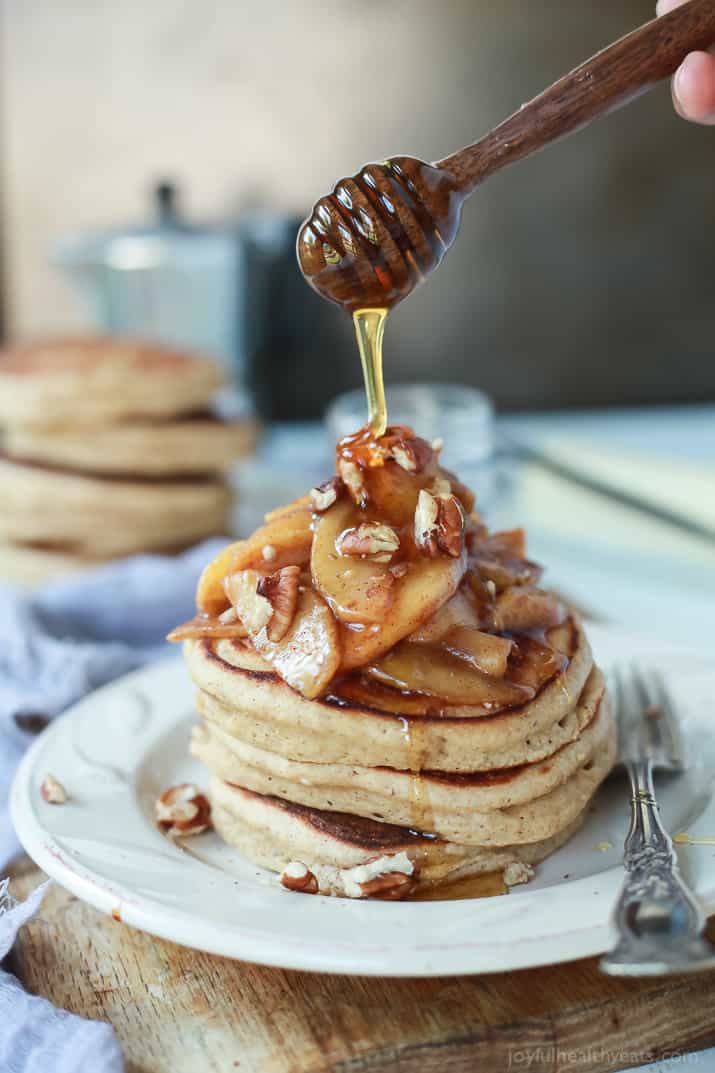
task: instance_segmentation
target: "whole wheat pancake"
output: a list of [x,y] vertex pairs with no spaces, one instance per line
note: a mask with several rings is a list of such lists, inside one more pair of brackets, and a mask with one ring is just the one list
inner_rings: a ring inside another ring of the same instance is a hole
[[345,871],[375,860],[405,856],[409,859],[417,889],[472,875],[503,870],[514,864],[533,865],[558,848],[577,830],[586,815],[583,811],[546,840],[495,848],[463,845],[426,836],[408,829],[342,813],[322,811],[244,790],[213,777],[210,786],[213,823],[220,836],[257,864],[280,873],[290,861],[299,860],[305,863],[319,881],[321,893],[346,895]]
[[419,761],[418,768],[460,772],[506,767],[547,757],[567,741],[572,740],[591,719],[603,681],[584,694],[584,688],[593,666],[590,648],[580,625],[572,618],[568,630],[568,644],[571,657],[566,670],[544,686],[534,700],[518,708],[487,715],[447,706],[445,715],[406,716],[340,701],[338,683],[333,694],[310,701],[293,690],[255,653],[239,641],[185,641],[185,657],[191,676],[204,695],[199,700],[200,711],[229,735],[292,760],[313,761],[399,769],[405,767],[406,743],[410,735]]
[[104,477],[100,478],[55,471],[0,458],[0,485],[3,495],[3,508],[0,514],[0,539],[9,543],[67,545],[72,553],[98,558],[186,544],[215,533],[225,532],[230,492],[220,480],[129,481]]
[[[573,808],[577,787],[579,795],[592,793],[591,772],[595,771],[592,763],[614,735],[608,701],[601,692],[593,718],[577,739],[561,747],[545,761],[503,769],[459,774],[426,770],[418,774],[391,768],[290,761],[232,738],[210,721],[194,729],[191,751],[215,776],[258,793],[271,795],[312,807],[350,813],[404,826],[414,826],[457,842],[486,844],[499,835],[500,825],[511,831],[509,822],[502,824],[504,809],[508,819],[519,806],[528,807],[565,784],[569,785],[569,808]],[[576,776],[583,767],[588,768],[587,777]]]
[[165,416],[184,413],[206,405],[222,382],[220,370],[214,361],[180,353],[160,345],[131,339],[91,337],[72,339],[53,339],[7,350],[0,355],[0,424],[54,424],[65,421],[75,423],[113,420],[129,415]]
[[[62,545],[13,544],[0,541],[0,577],[20,586],[32,588],[66,575],[97,567],[107,562],[106,557],[100,558],[72,552]],[[162,555],[181,555],[190,545],[183,544],[160,549]]]
[[60,546],[56,547],[16,544],[0,541],[0,577],[20,586],[34,587],[54,579],[96,564],[97,560],[69,552]]
[[9,426],[4,438],[4,451],[12,458],[96,474],[164,476],[178,474],[207,474],[226,469],[251,449],[255,441],[256,429],[252,422],[224,421],[206,416],[189,420],[141,420],[78,426],[73,424],[46,426]]

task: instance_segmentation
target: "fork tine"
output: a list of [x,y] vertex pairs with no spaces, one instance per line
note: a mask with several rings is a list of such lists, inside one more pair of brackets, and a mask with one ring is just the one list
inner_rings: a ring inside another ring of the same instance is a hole
[[665,746],[674,763],[679,766],[683,766],[685,757],[681,724],[675,705],[665,683],[662,673],[658,671],[652,671],[651,682],[655,695],[656,703],[662,714],[661,727]]
[[632,719],[630,724],[632,732],[627,744],[629,748],[635,746],[638,752],[649,755],[656,766],[676,770],[683,767],[683,750],[678,719],[675,707],[661,675],[653,669],[645,670],[632,663],[628,677],[631,688],[628,695],[630,701],[635,701],[636,709],[630,708]]
[[660,706],[652,691],[649,674],[633,662],[631,666],[631,677],[637,698],[637,708],[635,718],[637,725],[637,732],[640,750],[647,754],[654,760],[660,760],[663,756],[665,742],[664,737],[664,721],[660,716]]
[[648,683],[644,674],[640,667],[635,663],[631,663],[630,668],[630,677],[636,697],[636,701],[639,707],[641,715],[653,706],[653,700],[648,687]]
[[634,725],[635,700],[633,686],[630,675],[625,667],[617,663],[611,670],[611,679],[613,684],[614,706],[618,732],[618,741],[619,755],[622,756],[628,751],[630,740]]

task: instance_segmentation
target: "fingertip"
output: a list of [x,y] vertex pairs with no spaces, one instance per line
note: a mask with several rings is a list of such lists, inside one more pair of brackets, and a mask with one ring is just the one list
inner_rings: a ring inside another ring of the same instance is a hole
[[686,119],[701,123],[715,123],[715,57],[705,52],[694,52],[687,56],[675,74],[672,85],[673,100],[677,112]]
[[671,11],[680,6],[686,1],[684,0],[657,0],[656,9],[656,16],[659,17],[666,14]]

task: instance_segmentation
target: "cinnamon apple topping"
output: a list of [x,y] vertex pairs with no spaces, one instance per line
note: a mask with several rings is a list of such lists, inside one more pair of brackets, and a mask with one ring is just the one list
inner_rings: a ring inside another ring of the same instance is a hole
[[524,705],[567,664],[567,610],[554,595],[537,587],[542,570],[527,558],[522,529],[490,534],[473,508],[474,494],[439,464],[439,451],[406,427],[393,426],[377,439],[368,428],[342,440],[337,447],[336,475],[302,498],[267,515],[264,525],[248,538],[229,545],[202,573],[197,592],[197,617],[174,630],[169,640],[228,638],[253,647],[291,687],[304,696],[357,701],[389,712],[441,714],[464,706],[484,713]]

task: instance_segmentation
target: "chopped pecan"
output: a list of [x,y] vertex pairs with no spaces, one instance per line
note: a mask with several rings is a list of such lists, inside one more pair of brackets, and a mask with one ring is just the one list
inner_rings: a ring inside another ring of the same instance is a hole
[[40,791],[41,796],[45,802],[52,804],[63,804],[68,800],[68,795],[63,785],[53,775],[48,773],[45,776],[41,784]]
[[289,629],[294,617],[299,593],[300,567],[296,565],[284,567],[275,573],[263,576],[259,579],[256,590],[257,596],[267,600],[271,608],[271,614],[267,622],[267,635],[269,640],[276,642],[281,640]]
[[365,506],[367,499],[366,490],[362,470],[358,464],[349,459],[338,458],[337,467],[339,471],[339,476],[345,485],[353,501],[359,506]]
[[505,886],[509,887],[520,884],[527,883],[533,878],[535,873],[533,867],[528,863],[517,860],[508,863],[503,871],[503,879]]
[[321,513],[325,511],[335,503],[341,494],[344,488],[343,482],[339,477],[335,477],[311,489],[310,495],[310,502],[314,511]]
[[362,897],[384,900],[400,900],[406,897],[413,891],[416,884],[413,876],[397,872],[380,875],[366,882],[361,884]]
[[195,785],[186,783],[177,785],[164,791],[155,803],[155,814],[158,826],[171,837],[184,837],[201,833],[211,826],[210,805],[206,796],[199,791]]
[[407,472],[414,473],[422,471],[430,460],[433,453],[432,449],[428,443],[419,437],[409,439],[399,440],[389,445],[387,452],[387,458],[394,461]]
[[454,495],[434,494],[423,488],[419,494],[415,515],[414,528],[414,536],[416,544],[428,557],[435,558],[441,553],[457,559],[463,551],[464,513],[458,498]]
[[353,898],[372,898],[396,899],[404,897],[411,892],[415,883],[415,866],[404,850],[396,854],[372,858],[360,865],[342,871],[342,883],[346,896]]
[[336,541],[336,549],[339,555],[358,557],[376,562],[389,562],[399,547],[399,538],[395,530],[388,526],[377,522],[368,522],[341,532]]
[[443,497],[451,495],[452,491],[450,481],[443,477],[436,477],[428,487],[428,491],[435,497]]
[[280,876],[280,883],[287,889],[296,892],[300,892],[308,894],[317,894],[319,888],[317,879],[304,863],[299,861],[291,861],[285,868]]
[[[227,576],[224,581],[224,588],[227,595],[236,608],[239,619],[251,637],[254,636],[267,626],[273,614],[273,608],[271,602],[256,590],[262,579],[251,570],[237,572]],[[239,615],[238,606],[242,607]]]

